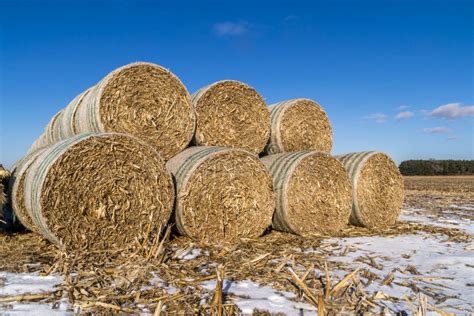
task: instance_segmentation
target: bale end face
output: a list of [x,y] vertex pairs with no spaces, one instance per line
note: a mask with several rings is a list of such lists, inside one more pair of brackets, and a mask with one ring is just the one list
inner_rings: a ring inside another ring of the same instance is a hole
[[357,184],[356,192],[358,207],[364,226],[371,228],[391,226],[396,222],[402,206],[404,197],[404,188],[403,179],[395,163],[386,155],[382,153],[376,153],[368,158],[360,172]]
[[67,250],[90,250],[119,249],[123,251],[134,251],[148,249],[167,222],[171,213],[174,195],[173,183],[162,159],[154,149],[135,138],[121,134],[106,133],[104,134],[84,134],[65,140],[45,150],[29,169],[25,186],[25,198],[30,216],[38,232]]
[[285,152],[291,152],[309,150],[330,153],[332,148],[333,140],[333,135],[330,121],[324,109],[317,103],[308,99],[295,99],[284,101],[270,106],[271,110],[271,134],[270,141],[266,148],[267,154],[275,154]]
[[[100,99],[99,104],[100,125],[104,125],[102,131],[124,133],[133,135],[156,148],[165,160],[167,160],[181,151],[191,142],[195,127],[195,118],[190,96],[185,87],[174,74],[162,67],[149,63],[134,63],[120,68],[108,75],[97,87],[97,94]],[[81,105],[76,119],[84,120],[84,109],[86,105]],[[84,97],[83,103],[87,103],[97,95],[93,91]]]
[[277,207],[273,222],[274,228],[280,230],[306,236],[322,234],[330,234],[338,231],[346,226],[350,215],[352,198],[350,181],[342,164],[334,158],[325,153],[302,151],[304,152],[286,153],[268,156],[262,159],[273,176],[273,181],[277,196]]
[[402,206],[404,197],[404,186],[403,179],[396,165],[390,157],[383,153],[379,152],[364,152],[345,155],[338,157],[345,166],[349,173],[353,184],[353,209],[350,220],[351,224],[371,228],[382,228],[395,224]]
[[194,138],[194,144],[201,146],[219,146],[237,148],[241,148],[257,154],[262,152],[268,140],[270,133],[270,113],[263,99],[255,89],[241,82],[230,80],[225,80],[217,82],[205,87],[193,94],[192,98],[197,120],[196,131]]
[[175,218],[177,227],[180,233],[201,242],[216,244],[236,243],[243,238],[254,238],[259,236],[270,226],[275,203],[271,179],[264,166],[253,154],[242,150],[214,147],[195,147],[187,150],[173,158],[166,164],[175,176],[177,188],[176,214]]

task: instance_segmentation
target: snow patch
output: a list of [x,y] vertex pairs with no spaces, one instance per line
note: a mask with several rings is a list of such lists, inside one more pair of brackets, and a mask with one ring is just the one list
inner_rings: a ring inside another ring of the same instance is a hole
[[[261,286],[249,280],[239,281],[224,280],[223,289],[223,293],[232,295],[233,302],[237,305],[244,315],[252,315],[254,310],[265,311],[269,312],[273,314],[278,313],[282,313],[288,315],[302,315],[305,313],[314,314],[317,309],[313,306],[308,304],[295,301],[296,297],[294,293],[283,291],[278,291],[269,286]],[[201,285],[205,290],[214,291],[216,284],[215,279],[201,283]]]

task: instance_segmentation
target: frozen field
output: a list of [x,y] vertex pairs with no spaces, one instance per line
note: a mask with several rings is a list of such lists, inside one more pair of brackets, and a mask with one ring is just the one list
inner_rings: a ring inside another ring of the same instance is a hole
[[[353,228],[339,237],[321,237],[311,241],[273,232],[257,242],[249,242],[234,248],[211,249],[194,244],[182,237],[169,241],[161,265],[149,266],[133,279],[128,268],[126,275],[119,274],[137,286],[127,285],[124,291],[118,277],[105,282],[124,295],[101,293],[92,277],[76,278],[75,284],[64,287],[64,277],[57,273],[43,275],[44,270],[52,267],[48,259],[32,256],[20,262],[17,270],[5,257],[0,263],[4,271],[0,273],[0,313],[17,315],[29,312],[39,315],[64,315],[84,311],[152,313],[156,311],[211,311],[215,308],[222,308],[224,312],[250,314],[257,312],[293,315],[313,315],[322,304],[326,311],[338,311],[349,314],[367,311],[394,314],[401,312],[412,314],[423,309],[434,315],[446,313],[463,314],[473,312],[474,292],[474,247],[473,240],[474,200],[474,177],[450,178],[445,179],[417,178],[408,179],[405,206],[399,218],[401,223],[392,229],[381,232],[370,232]],[[224,306],[218,307],[212,304],[217,287],[216,270],[218,266],[223,266],[224,276],[221,286]],[[72,301],[68,290],[79,292]],[[3,240],[4,247],[10,242]],[[140,270],[140,265],[132,267]]]

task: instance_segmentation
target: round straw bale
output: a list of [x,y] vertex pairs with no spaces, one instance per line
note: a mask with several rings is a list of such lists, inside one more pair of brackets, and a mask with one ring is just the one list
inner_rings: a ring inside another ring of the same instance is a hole
[[174,201],[174,191],[172,179],[160,155],[150,146],[131,136],[115,133],[88,133],[72,137],[46,148],[28,168],[24,189],[25,206],[36,230],[52,242],[64,249],[120,249],[133,251],[149,246],[149,242],[158,235],[169,219]]
[[178,231],[182,234],[205,243],[233,243],[242,238],[252,238],[260,236],[270,225],[275,204],[271,178],[264,166],[255,155],[244,150],[218,147],[205,147],[192,147],[177,155],[167,162],[167,167],[173,174],[175,178],[177,196],[175,208],[175,220]]
[[61,132],[62,129],[60,128],[61,124],[61,119],[63,112],[63,110],[61,110],[55,114],[47,126],[46,126],[44,134],[45,134],[45,142],[43,145],[47,146],[55,143],[61,140],[62,133]]
[[[74,120],[74,132],[78,134],[89,132],[114,132],[130,134],[148,143],[157,149],[165,161],[184,149],[191,141],[194,133],[195,119],[190,97],[185,87],[173,73],[155,64],[139,62],[130,64],[114,70],[93,87],[83,97],[77,106],[77,110],[73,110],[74,104],[70,104]],[[62,126],[70,125],[71,115],[67,115],[64,119]]]
[[11,200],[11,205],[13,212],[14,217],[14,221],[18,220],[24,227],[32,231],[36,231],[35,227],[31,218],[26,208],[25,203],[25,181],[27,173],[31,165],[32,165],[45,149],[47,147],[43,147],[43,148],[35,151],[29,154],[17,162],[12,169],[12,176],[9,183],[9,188]]
[[379,152],[372,151],[366,152],[352,153],[336,157],[342,162],[346,169],[352,182],[353,190],[353,206],[350,220],[350,224],[371,228],[384,227],[392,225],[396,222],[398,216],[401,209],[404,197],[404,188],[403,179],[395,163],[386,154]]
[[66,108],[64,109],[60,124],[62,129],[64,138],[68,138],[78,134],[74,123],[78,107],[82,102],[84,98],[91,91],[91,87],[80,94],[70,102]]
[[292,99],[275,104],[270,106],[271,133],[270,140],[266,147],[267,154],[274,154],[284,152],[289,152],[306,150],[310,150],[330,153],[332,148],[333,140],[333,135],[330,121],[324,109],[317,102],[307,99]]
[[347,225],[351,210],[351,185],[345,170],[340,162],[326,153],[311,151],[300,151],[302,152],[284,153],[263,157],[262,161],[273,176],[273,185],[276,195],[276,211],[273,218],[273,227],[278,230],[294,233],[300,235],[308,235],[332,233],[337,231]]
[[40,136],[32,145],[28,151],[28,155],[40,149],[55,143],[60,140],[61,140],[59,131],[54,130],[57,129],[58,121],[62,115],[63,109],[54,115],[46,126],[43,133]]
[[209,85],[199,90],[191,97],[196,114],[197,123],[194,138],[195,145],[210,146],[218,146],[238,148],[242,148],[257,154],[262,152],[268,140],[270,133],[270,125],[269,110],[263,99],[255,89],[241,82],[230,80],[224,80]]
[[3,213],[4,207],[7,201],[6,190],[7,186],[7,182],[10,176],[10,174],[0,163],[0,220],[1,222],[4,218]]

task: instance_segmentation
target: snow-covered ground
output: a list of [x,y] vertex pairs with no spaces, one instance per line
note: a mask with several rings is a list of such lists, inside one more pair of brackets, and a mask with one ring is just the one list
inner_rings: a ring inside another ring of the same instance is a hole
[[[381,285],[381,282],[374,282],[366,288],[367,292],[372,295],[380,291],[379,295],[383,297],[388,296],[394,300],[386,305],[393,312],[411,309],[403,296],[412,297],[416,294],[413,289],[413,284],[427,295],[430,303],[446,312],[458,313],[472,311],[472,305],[474,301],[474,271],[473,248],[466,244],[449,242],[444,236],[434,236],[423,233],[419,234],[385,237],[363,237],[345,238],[336,242],[341,246],[340,250],[350,247],[351,251],[343,255],[331,257],[331,261],[336,261],[344,263],[355,268],[359,267],[367,269],[376,275],[382,280],[392,272],[395,280],[389,285]],[[371,263],[367,258],[372,258],[376,264]],[[328,243],[333,244],[335,240],[327,240]]]
[[[294,300],[297,296],[293,293],[284,291],[278,291],[269,286],[261,286],[249,280],[239,281],[235,281],[225,280],[223,284],[223,292],[226,294],[231,294],[234,302],[245,315],[251,314],[255,309],[268,311],[272,313],[281,313],[289,315],[315,314],[316,308],[310,304],[297,302]],[[202,287],[212,292],[216,287],[216,281],[213,280],[202,282]]]
[[[28,294],[36,294],[53,291],[55,286],[62,283],[63,279],[58,276],[41,276],[36,273],[16,273],[0,272],[0,296],[14,296]],[[61,303],[54,306],[50,303],[29,303],[14,302],[10,303],[0,303],[0,315],[19,315],[32,314],[41,316],[54,315],[71,315],[74,313],[65,311],[68,307],[66,303]]]
[[[424,293],[428,298],[429,303],[444,311],[459,314],[466,314],[473,311],[474,295],[474,244],[463,242],[452,242],[445,235],[420,232],[412,235],[337,238],[325,239],[319,249],[295,249],[295,251],[320,253],[327,257],[332,277],[337,281],[349,272],[359,268],[368,270],[379,278],[365,287],[368,297],[383,299],[383,304],[394,313],[402,310],[410,313],[410,305],[405,298],[415,301],[417,291]],[[269,285],[261,286],[249,280],[233,281],[224,279],[223,290],[240,309],[245,314],[251,314],[254,309],[290,315],[315,314],[314,306],[296,301],[294,293],[275,290]],[[406,208],[402,212],[399,220],[419,222],[436,226],[461,229],[470,235],[474,235],[474,230],[471,212],[474,205],[451,205],[435,213],[418,208]],[[57,276],[42,276],[32,273],[14,273],[0,272],[0,297],[30,293],[50,292],[63,280]],[[41,303],[0,303],[0,315],[19,315],[29,313],[37,315],[69,315],[66,302],[59,304],[53,309],[51,304]],[[179,252],[178,260],[191,260],[202,255],[202,251],[194,246]],[[172,294],[179,290],[165,283],[156,275],[150,282],[150,286],[161,287]],[[207,291],[210,297],[215,288],[215,280],[201,282],[201,287]],[[380,285],[389,274],[393,274],[393,281],[388,285]],[[317,274],[322,272],[314,270]],[[362,282],[366,280],[361,276]]]

